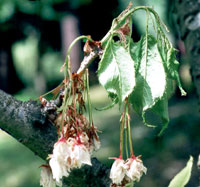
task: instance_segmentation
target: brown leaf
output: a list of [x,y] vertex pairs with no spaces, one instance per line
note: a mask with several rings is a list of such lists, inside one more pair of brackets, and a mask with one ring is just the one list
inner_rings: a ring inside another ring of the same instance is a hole
[[128,35],[129,37],[130,33],[130,17],[127,17],[125,24],[120,28],[119,29],[120,32],[124,35]]
[[84,46],[83,50],[86,55],[92,52],[92,51],[99,50],[101,47],[101,42],[99,41],[91,41],[87,40]]
[[62,83],[58,86],[52,90],[52,93],[55,97],[59,92],[62,87],[63,89],[64,84],[64,80],[63,83]]

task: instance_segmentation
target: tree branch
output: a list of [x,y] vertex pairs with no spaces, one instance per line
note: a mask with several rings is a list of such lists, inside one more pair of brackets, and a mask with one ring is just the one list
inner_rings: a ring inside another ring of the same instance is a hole
[[99,53],[98,51],[93,51],[90,53],[88,54],[90,55],[84,56],[84,58],[81,63],[80,67],[77,72],[77,74],[79,74],[85,71],[86,67],[87,69],[88,67],[93,60],[97,57],[98,57]]
[[55,141],[56,143],[57,137],[56,128],[51,124],[41,112],[40,107],[37,103],[32,101],[24,102],[17,100],[13,97],[0,90],[0,128],[5,131],[16,139],[34,152],[35,154],[44,159],[46,159],[47,155],[52,152],[53,147]]
[[[33,101],[23,102],[16,99],[10,95],[0,90],[0,128],[5,131],[9,134],[27,147],[31,150],[37,155],[46,161],[47,156],[52,153],[54,143],[57,141],[57,134],[55,126],[51,123],[41,111],[40,105]],[[98,159],[92,158],[92,167],[88,166],[85,166],[80,169],[73,170],[68,178],[64,179],[64,186],[68,186],[73,185],[74,187],[83,186],[109,186],[111,181],[108,176],[109,172],[108,168],[97,160]]]

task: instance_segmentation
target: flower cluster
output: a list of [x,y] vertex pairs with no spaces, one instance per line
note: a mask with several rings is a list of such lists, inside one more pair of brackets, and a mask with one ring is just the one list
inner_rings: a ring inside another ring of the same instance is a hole
[[[68,92],[64,92],[62,87],[59,99],[59,105],[54,105],[57,107],[48,107],[50,106],[55,106],[47,103],[49,102],[41,97],[41,102],[45,110],[43,111],[48,111],[48,116],[52,116],[53,113],[55,117],[50,120],[55,124],[59,138],[57,142],[54,145],[53,153],[49,155],[49,166],[48,175],[42,169],[41,176],[41,186],[48,187],[53,186],[53,182],[50,182],[53,180],[55,184],[60,185],[62,184],[62,177],[68,177],[71,170],[75,168],[80,168],[84,164],[91,165],[91,154],[100,148],[100,143],[99,138],[97,134],[97,129],[94,127],[92,119],[87,120],[83,113],[85,109],[85,103],[82,94],[85,88],[84,82],[77,74],[73,74],[73,85],[70,92],[72,95],[70,96]],[[51,103],[57,103],[52,101]]]
[[147,172],[147,168],[145,167],[144,166],[142,160],[137,157],[134,157],[130,158],[125,161],[124,160],[120,158],[116,158],[115,161],[112,166],[110,174],[110,178],[112,179],[113,184],[122,185],[124,185],[132,181],[136,181],[139,182],[142,175]]
[[[67,137],[66,135],[62,135],[60,139],[54,144],[53,154],[49,154],[49,161],[50,169],[43,168],[41,172],[41,182],[40,184],[45,187],[49,187],[52,186],[52,187],[55,182],[59,185],[63,184],[62,183],[62,178],[63,176],[68,177],[71,170],[75,168],[80,168],[83,164],[92,165],[91,162],[91,155],[93,151],[99,149],[100,147],[100,142],[94,128],[90,128],[87,132],[89,133],[83,132],[79,135],[76,134],[76,135],[72,137]],[[64,132],[69,134],[69,131]],[[90,136],[87,135],[89,134]]]
[[51,156],[50,154],[50,159],[49,163],[52,170],[53,176],[57,183],[60,183],[63,176],[68,177],[69,175],[70,170],[74,168],[80,168],[82,164],[86,164],[91,165],[90,155],[88,150],[87,149],[82,143],[77,143],[79,142],[75,139],[69,138],[66,142],[65,138],[61,138],[54,146],[53,154]]
[[41,180],[40,184],[45,187],[49,187],[54,186],[55,182],[59,185],[63,184],[62,183],[61,181],[63,176],[68,177],[71,170],[75,168],[80,168],[83,164],[92,165],[91,162],[91,155],[93,151],[93,150],[97,150],[100,146],[100,142],[93,137],[93,144],[91,144],[91,140],[87,135],[83,133],[79,136],[73,137],[75,138],[69,137],[67,140],[65,137],[61,137],[54,145],[53,154],[49,155],[50,160],[49,161],[50,168],[43,167],[41,173]]

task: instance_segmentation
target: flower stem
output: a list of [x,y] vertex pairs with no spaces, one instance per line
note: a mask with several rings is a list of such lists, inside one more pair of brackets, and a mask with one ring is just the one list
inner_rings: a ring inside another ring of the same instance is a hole
[[128,131],[126,126],[125,131],[125,145],[126,155],[127,159],[129,157],[128,154],[129,156],[128,151]]
[[76,95],[75,81],[73,77],[72,84],[72,101],[73,105],[74,117],[76,124],[77,130],[78,128],[77,116],[76,105],[76,98],[75,93]]
[[120,128],[120,157],[123,158],[123,144],[124,142],[123,137],[124,123],[125,116],[123,112],[122,114]]
[[131,133],[130,124],[130,118],[128,115],[128,129],[129,137],[129,141],[131,156],[133,156],[134,155],[132,141]]
[[88,104],[89,116],[89,124],[91,125],[93,120],[91,119],[93,119],[92,116],[92,110],[90,97],[89,92],[89,73],[87,68],[86,70],[86,83],[87,97]]
[[126,98],[125,101],[125,110],[124,108],[125,112],[125,119],[127,122],[127,133],[129,144],[129,145],[131,156],[132,158],[134,155],[132,143],[131,130],[130,126],[130,122],[129,107],[128,98]]
[[[82,35],[84,36],[80,36],[75,39],[70,45],[67,51],[65,61],[66,68],[66,72],[67,76],[69,76],[68,73],[69,67],[68,69],[69,63],[68,65],[69,61],[69,56],[73,46],[80,40],[85,39],[92,41],[94,41],[88,36]],[[71,73],[71,69],[70,67],[70,71]]]
[[66,112],[66,107],[65,106],[67,102],[67,94],[68,96],[67,87],[67,82],[66,78],[67,80],[66,73],[65,71],[64,73],[65,78],[64,87],[64,98],[63,102],[64,104],[62,112],[61,122],[59,130],[59,134],[62,130],[63,132],[64,122],[64,116]]

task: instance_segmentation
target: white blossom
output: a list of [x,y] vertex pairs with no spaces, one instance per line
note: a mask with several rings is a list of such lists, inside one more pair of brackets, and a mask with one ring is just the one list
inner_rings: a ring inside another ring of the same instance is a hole
[[110,178],[111,178],[113,183],[116,184],[121,184],[121,183],[123,180],[125,176],[126,172],[126,167],[125,163],[123,159],[117,158],[113,164],[110,172]]
[[58,160],[64,162],[70,155],[70,149],[68,143],[65,141],[58,141],[54,146],[53,153],[53,157]]
[[127,177],[131,179],[132,181],[136,181],[139,182],[141,177],[143,174],[144,172],[146,175],[147,169],[143,164],[142,160],[141,160],[138,158],[131,158],[127,160],[126,164],[127,168],[126,173]]
[[87,134],[86,136],[82,136],[82,141],[81,139],[77,140],[74,138],[68,138],[66,142],[65,138],[60,138],[57,143],[55,143],[53,151],[53,154],[49,156],[51,158],[50,159],[49,163],[52,170],[53,178],[54,179],[55,179],[57,183],[61,183],[61,180],[63,176],[68,177],[69,173],[72,168],[79,168],[84,164],[92,165],[91,162],[90,154],[88,148],[81,142],[84,141],[88,141],[88,139]]
[[82,144],[75,144],[73,148],[72,147],[71,157],[72,163],[72,167],[73,167],[77,168],[76,167],[80,168],[82,165],[83,164],[92,165],[91,162],[90,154],[87,148]]
[[69,175],[71,161],[70,163],[70,152],[71,152],[69,147],[65,139],[61,138],[62,139],[59,139],[57,143],[54,144],[53,155],[50,155],[50,159],[51,158],[49,162],[51,169],[52,169],[53,179],[55,179],[57,183],[61,183],[61,180],[63,176],[64,176],[68,177]]
[[40,179],[40,185],[44,187],[56,187],[56,183],[54,179],[53,181],[53,178],[52,173],[50,168],[46,167],[42,167]]
[[68,177],[69,175],[69,171],[70,171],[68,167],[65,164],[65,163],[58,160],[53,157],[52,157],[49,162],[51,169],[52,169],[53,179],[55,179],[57,183],[61,183],[61,180],[63,176],[64,176]]

